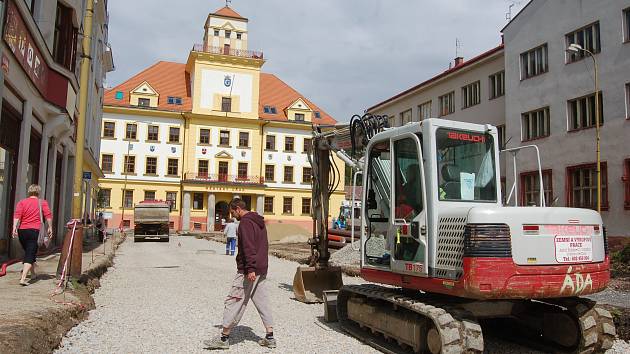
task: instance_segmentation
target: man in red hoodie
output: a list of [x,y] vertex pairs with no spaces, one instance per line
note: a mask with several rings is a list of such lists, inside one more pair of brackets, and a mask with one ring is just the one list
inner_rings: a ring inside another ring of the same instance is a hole
[[276,341],[273,335],[273,322],[267,286],[266,276],[268,269],[268,241],[264,218],[257,213],[247,210],[245,202],[239,198],[235,198],[230,203],[230,211],[233,217],[240,221],[237,232],[237,239],[238,253],[236,258],[237,268],[237,273],[233,281],[231,289],[225,301],[222,329],[220,336],[204,341],[204,345],[209,349],[229,349],[229,333],[239,322],[243,315],[249,300],[252,300],[260,315],[266,330],[266,336],[258,342],[263,347],[276,348]]

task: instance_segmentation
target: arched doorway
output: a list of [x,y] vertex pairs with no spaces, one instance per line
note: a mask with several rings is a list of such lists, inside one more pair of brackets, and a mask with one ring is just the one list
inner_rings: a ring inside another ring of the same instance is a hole
[[229,205],[227,202],[223,201],[219,201],[215,206],[215,231],[221,231],[222,229],[222,219],[227,220],[230,216],[229,209]]

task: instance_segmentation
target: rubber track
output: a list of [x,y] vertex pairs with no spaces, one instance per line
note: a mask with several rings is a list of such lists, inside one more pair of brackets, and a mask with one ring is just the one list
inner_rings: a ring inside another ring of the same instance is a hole
[[[394,289],[371,284],[365,284],[363,285],[352,285],[344,286],[341,291],[343,292],[361,295],[371,299],[376,299],[388,302],[419,314],[431,320],[440,333],[442,344],[442,349],[441,353],[445,354],[458,353],[482,353],[484,348],[482,330],[480,326],[475,319],[462,310],[432,301],[424,302],[418,299],[406,296]],[[343,320],[349,320],[340,318],[343,327]]]
[[575,352],[580,354],[593,353],[602,353],[611,348],[615,339],[616,331],[611,313],[605,309],[596,305],[594,301],[583,298],[564,298],[552,301],[546,301],[566,308],[579,323],[581,332],[582,332],[580,343]]

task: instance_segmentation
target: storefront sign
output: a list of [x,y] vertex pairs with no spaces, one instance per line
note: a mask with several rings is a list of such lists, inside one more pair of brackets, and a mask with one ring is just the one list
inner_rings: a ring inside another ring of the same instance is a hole
[[6,21],[4,27],[4,31],[3,38],[19,63],[34,84],[43,96],[46,96],[47,79],[49,68],[31,35],[14,1],[8,1],[8,5],[6,11]]

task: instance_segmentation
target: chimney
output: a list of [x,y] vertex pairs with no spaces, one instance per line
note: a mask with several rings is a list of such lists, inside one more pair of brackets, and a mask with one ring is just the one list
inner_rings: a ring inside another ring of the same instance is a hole
[[457,56],[454,60],[455,67],[459,66],[459,65],[463,64],[464,60],[464,58],[460,56],[458,58]]

